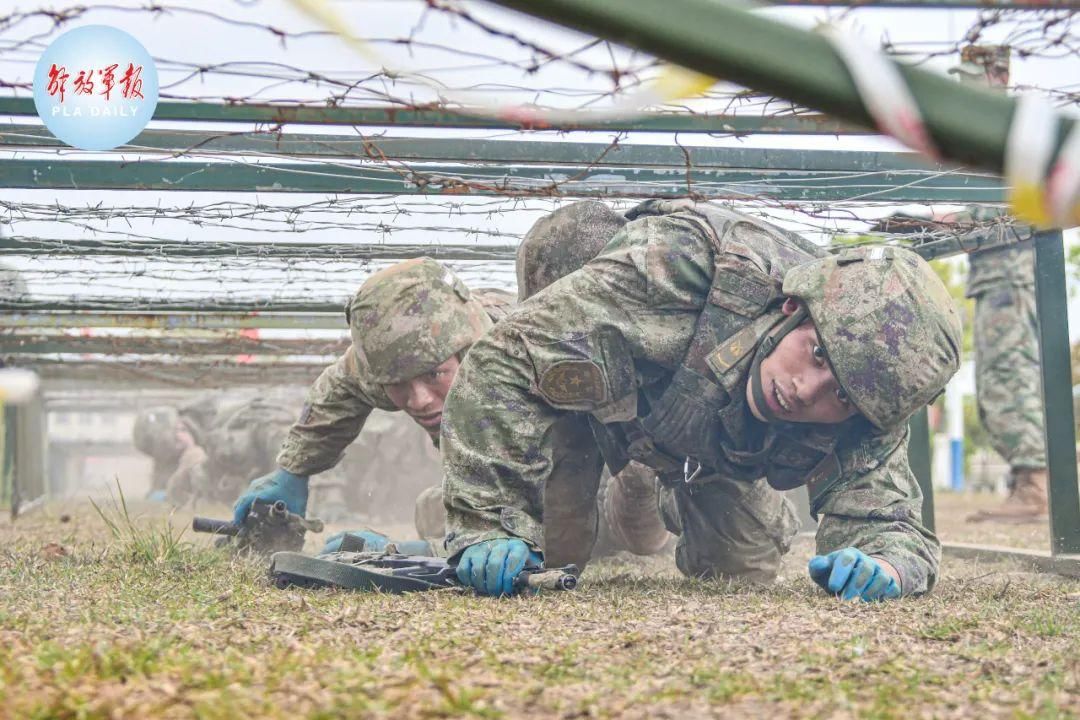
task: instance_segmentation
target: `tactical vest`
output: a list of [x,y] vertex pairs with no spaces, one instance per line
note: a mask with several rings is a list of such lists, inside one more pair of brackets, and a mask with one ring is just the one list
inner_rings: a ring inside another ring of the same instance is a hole
[[712,286],[685,357],[675,371],[639,365],[638,418],[632,421],[603,423],[604,417],[593,414],[593,429],[610,470],[615,474],[632,459],[657,469],[662,482],[669,485],[710,481],[717,475],[747,481],[765,477],[774,488],[787,489],[810,483],[822,488],[840,477],[840,466],[835,446],[848,425],[820,425],[791,423],[763,424],[752,420],[745,397],[750,365],[762,337],[785,317],[780,311],[783,275],[791,268],[825,255],[827,251],[791,234],[746,215],[716,206],[675,201],[649,201],[627,213],[629,218],[676,213],[700,227],[716,249]]

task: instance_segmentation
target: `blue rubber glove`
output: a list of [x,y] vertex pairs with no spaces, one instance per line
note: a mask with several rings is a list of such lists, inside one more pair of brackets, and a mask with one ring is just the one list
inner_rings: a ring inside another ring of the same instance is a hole
[[153,502],[158,502],[163,503],[167,501],[167,494],[165,490],[151,490],[146,497],[147,500]]
[[814,582],[833,595],[839,594],[842,600],[852,600],[859,597],[866,602],[900,598],[901,590],[895,579],[875,560],[854,547],[848,547],[823,556],[816,556],[811,559],[808,566],[809,573]]
[[513,581],[526,566],[539,566],[542,562],[541,556],[531,550],[524,541],[514,538],[501,538],[481,542],[467,548],[461,555],[456,571],[458,579],[462,584],[472,587],[480,594],[492,596],[505,596],[513,593]]
[[293,474],[279,467],[278,469],[264,476],[252,480],[248,488],[236,501],[233,508],[234,512],[233,521],[236,525],[242,525],[249,513],[252,504],[256,500],[272,503],[280,500],[284,501],[289,511],[301,516],[305,516],[308,498],[308,477]]
[[406,541],[392,540],[387,536],[372,530],[362,529],[363,530],[342,531],[335,533],[328,538],[319,554],[331,553],[340,551],[344,538],[348,535],[358,537],[364,541],[364,552],[379,552],[385,550],[390,543],[394,543],[398,553],[409,555],[432,555],[432,548],[427,541],[419,540],[410,540]]

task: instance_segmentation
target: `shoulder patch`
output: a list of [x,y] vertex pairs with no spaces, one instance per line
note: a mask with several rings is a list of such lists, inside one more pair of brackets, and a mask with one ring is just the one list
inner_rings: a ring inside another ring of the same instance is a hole
[[595,363],[588,361],[562,361],[554,364],[545,371],[539,380],[538,387],[541,394],[551,402],[557,404],[580,403],[584,402],[601,403],[607,399],[607,393],[603,370]]
[[745,327],[712,351],[707,357],[706,360],[711,369],[719,376],[723,374],[745,357],[755,348],[760,338],[760,330],[755,323]]

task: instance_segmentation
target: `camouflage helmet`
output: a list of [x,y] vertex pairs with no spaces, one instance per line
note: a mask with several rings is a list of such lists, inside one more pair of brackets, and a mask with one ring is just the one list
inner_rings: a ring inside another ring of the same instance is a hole
[[538,220],[528,232],[517,251],[516,264],[519,300],[524,300],[561,278],[580,268],[599,253],[607,243],[628,220],[599,201],[580,201],[560,208]]
[[406,260],[375,273],[366,280],[346,308],[354,351],[362,369],[377,383],[390,384],[408,380],[433,369],[470,346],[490,328],[492,323],[481,304],[471,297],[470,291],[452,271],[429,257]]
[[132,437],[135,448],[140,452],[157,460],[168,461],[179,456],[179,451],[175,438],[180,416],[175,408],[167,406],[147,408],[138,414],[134,422]]
[[962,331],[959,315],[952,297],[928,263],[909,249],[873,246],[847,249],[838,254],[797,266],[786,273],[783,284],[784,295],[801,300],[806,306],[837,380],[855,406],[877,429],[890,430],[905,422],[915,411],[933,401],[959,367]]

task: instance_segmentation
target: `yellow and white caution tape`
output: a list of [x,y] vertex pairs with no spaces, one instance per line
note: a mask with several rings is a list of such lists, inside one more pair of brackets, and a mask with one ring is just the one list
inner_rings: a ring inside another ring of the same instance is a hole
[[893,137],[908,146],[932,158],[940,157],[923,120],[917,103],[894,62],[856,37],[832,25],[826,25],[819,30],[830,42],[844,63],[867,110],[882,133]]
[[[1015,216],[1038,227],[1069,227],[1080,223],[1080,122],[1076,125],[1056,158],[1054,154],[1059,118],[1054,108],[1045,100],[1036,96],[1027,95],[1019,97],[1005,147],[1004,168],[1005,178],[1010,187],[1009,201]],[[916,102],[895,64],[881,53],[833,26],[827,26],[821,30],[834,47],[852,77],[863,103],[880,130],[933,159],[941,157],[933,143]]]
[[1080,121],[1070,132],[1049,174],[1048,181],[1048,204],[1053,226],[1064,228],[1080,224]]
[[1047,100],[1033,95],[1022,95],[1018,99],[1006,143],[1004,162],[1005,177],[1010,187],[1009,200],[1014,213],[1020,218],[1039,227],[1069,227],[1078,223],[1077,206],[1080,201],[1080,133],[1075,126],[1055,159],[1054,152],[1059,120],[1057,113]]
[[1056,119],[1053,109],[1044,99],[1031,95],[1019,96],[1006,143],[1004,161],[1004,172],[1010,187],[1009,202],[1018,217],[1042,227],[1048,226],[1050,221],[1045,194],[1044,183],[1054,147]]

